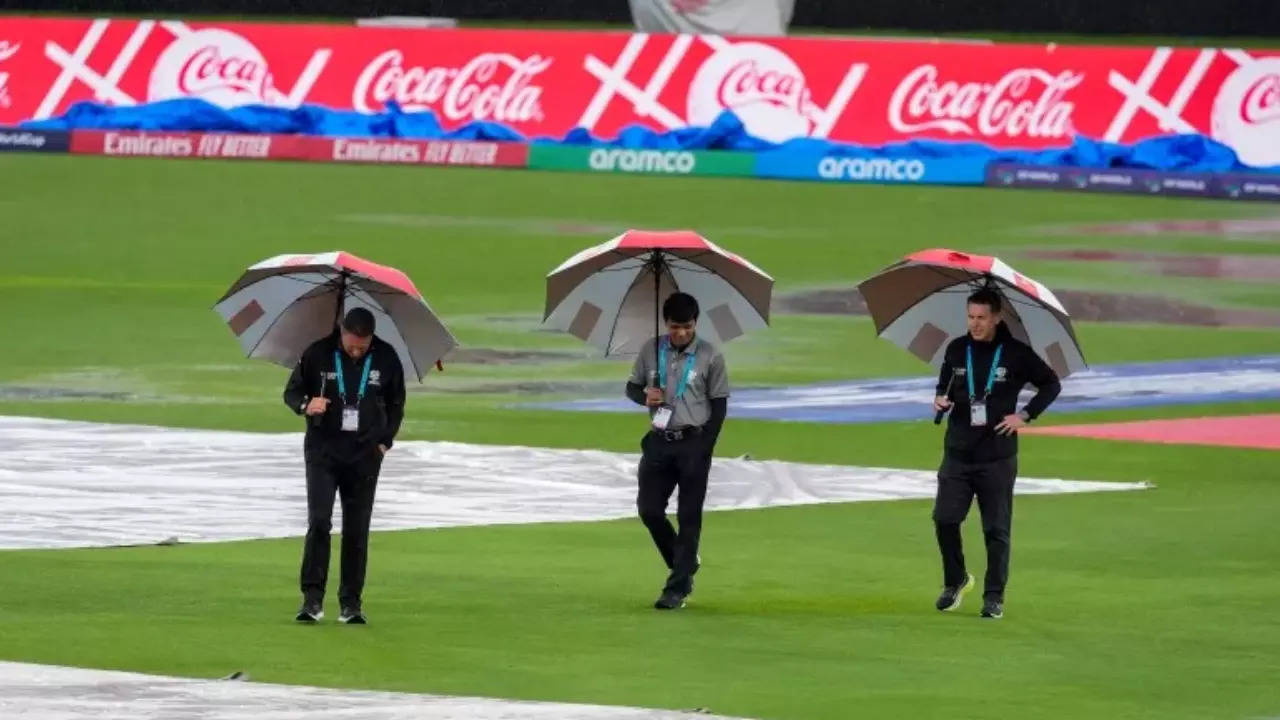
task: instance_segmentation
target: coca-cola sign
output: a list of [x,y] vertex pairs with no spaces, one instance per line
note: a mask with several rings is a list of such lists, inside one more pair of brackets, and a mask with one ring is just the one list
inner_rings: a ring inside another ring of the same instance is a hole
[[810,99],[803,76],[797,72],[790,72],[786,69],[775,69],[764,67],[755,58],[747,58],[732,66],[721,82],[717,92],[717,98],[724,107],[734,107],[758,100],[802,112]]
[[[723,110],[733,110],[752,134],[772,141],[782,141],[799,136],[825,135],[830,125],[827,118],[841,114],[849,98],[833,97],[829,107],[824,109],[815,102],[804,73],[795,60],[779,48],[759,42],[724,43],[717,47],[713,55],[702,63],[695,74],[688,93],[688,122],[695,125],[710,125]],[[865,66],[852,66],[849,71],[860,76]]]
[[[7,108],[12,106],[12,99],[9,93],[9,72],[4,70],[0,69],[0,108]],[[19,43],[12,43],[6,40],[0,40],[0,64],[17,54],[21,46]]]
[[257,58],[249,57],[224,57],[217,45],[208,45],[196,51],[180,69],[177,88],[184,95],[199,95],[218,90],[248,93],[256,98],[265,99],[270,88],[271,77],[264,62]]
[[[1061,148],[1079,136],[1125,144],[1168,133],[1206,133],[1232,147],[1246,164],[1280,165],[1280,50],[999,44],[826,37],[751,38],[609,32],[493,30],[416,30],[325,25],[13,17],[2,24],[0,125],[53,117],[82,100],[124,105],[171,98],[201,98],[227,108],[256,103],[289,107],[306,103],[376,114],[394,102],[407,111],[431,110],[446,131],[476,120],[498,122],[527,137],[562,136],[576,128],[611,138],[633,124],[660,131],[712,126],[726,109],[736,114],[747,134],[777,143],[807,137],[871,146],[921,139],[976,141],[997,148]],[[716,132],[738,131],[725,123]]]
[[1076,104],[1065,97],[1084,80],[1084,74],[1066,70],[1055,73],[1036,68],[1014,68],[992,82],[939,80],[939,70],[935,65],[927,64],[916,68],[899,83],[890,100],[888,111],[889,124],[901,133],[914,133],[924,130],[939,129],[948,133],[992,137],[1067,138],[1073,134],[1072,115]]
[[1257,60],[1241,66],[1227,78],[1223,84],[1213,105],[1212,132],[1214,137],[1232,146],[1242,161],[1252,165],[1265,166],[1280,165],[1280,58],[1273,57]]
[[1246,90],[1241,107],[1241,116],[1246,122],[1258,124],[1280,120],[1280,73],[1273,73],[1259,78],[1251,87]]
[[387,102],[394,100],[406,111],[434,110],[451,120],[490,120],[500,122],[525,122],[542,120],[544,116],[541,105],[542,87],[533,83],[536,77],[551,66],[552,60],[537,54],[522,58],[503,53],[486,53],[478,55],[460,67],[442,67],[404,66],[404,52],[393,48],[376,56],[358,76],[352,93],[352,107],[363,112],[376,112],[385,108]]
[[160,56],[151,75],[148,93],[149,99],[158,100],[182,97],[199,97],[224,107],[232,107],[245,104],[281,104],[282,95],[275,87],[265,58],[255,45],[239,35],[221,29],[203,29],[176,39]]

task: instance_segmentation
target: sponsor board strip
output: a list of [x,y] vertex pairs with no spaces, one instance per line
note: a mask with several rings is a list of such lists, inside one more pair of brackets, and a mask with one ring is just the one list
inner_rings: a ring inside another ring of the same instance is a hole
[[376,138],[338,138],[290,135],[212,132],[166,132],[111,130],[71,131],[69,149],[72,153],[116,156],[279,160],[356,163],[498,167],[597,172],[750,177],[855,182],[982,184],[986,162],[976,159],[831,157],[813,153],[668,150],[567,146],[505,142]]
[[11,129],[0,127],[0,152],[67,152],[70,142],[70,134],[66,132]]
[[1216,198],[1280,202],[1280,174],[1240,173],[1196,173],[1116,168],[1087,168],[1064,166],[1042,166],[995,162],[986,169],[986,184],[993,187],[1064,190],[1166,196]]
[[952,184],[1018,188],[1040,188],[1173,196],[1280,201],[1280,175],[1242,173],[1199,173],[1025,165],[1005,163],[990,164],[975,158],[843,156],[801,151],[774,150],[758,153],[727,151],[639,149],[487,141],[325,137],[276,134],[110,130],[43,131],[0,128],[0,151],[56,152],[133,157],[282,160],[351,163],[521,168],[568,171],[745,177],[859,183]]
[[756,169],[756,154],[747,152],[640,149],[601,147],[571,147],[541,144],[531,146],[528,167],[532,169],[576,171],[637,173],[685,175],[754,176]]
[[528,145],[521,143],[476,141],[363,138],[339,138],[273,134],[177,132],[107,131],[84,130],[70,133],[70,149],[72,153],[116,156],[193,158],[291,160],[326,162],[475,166],[488,167],[527,167]]

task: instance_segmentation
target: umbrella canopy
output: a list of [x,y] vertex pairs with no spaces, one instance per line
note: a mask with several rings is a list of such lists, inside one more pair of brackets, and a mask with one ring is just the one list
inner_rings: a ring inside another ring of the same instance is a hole
[[546,325],[569,333],[604,351],[606,355],[638,353],[645,341],[660,334],[660,306],[674,292],[685,292],[697,298],[701,309],[697,335],[718,344],[767,326],[773,279],[751,263],[691,231],[662,232],[630,230],[620,236],[572,256],[548,275],[544,318]]
[[265,359],[292,368],[310,343],[333,332],[342,313],[356,307],[368,308],[376,318],[376,334],[395,348],[408,376],[420,379],[458,343],[433,312],[408,276],[400,271],[339,251],[317,254],[275,256],[249,267],[216,304],[215,311],[224,319],[248,356]]
[[965,298],[978,288],[989,287],[999,293],[1004,300],[1003,319],[1013,337],[1029,345],[1062,378],[1087,367],[1068,314],[1051,290],[1040,283],[1018,272],[998,258],[944,249],[932,249],[914,253],[858,285],[866,302],[878,334],[936,367],[940,367],[948,340],[967,333],[967,312]]

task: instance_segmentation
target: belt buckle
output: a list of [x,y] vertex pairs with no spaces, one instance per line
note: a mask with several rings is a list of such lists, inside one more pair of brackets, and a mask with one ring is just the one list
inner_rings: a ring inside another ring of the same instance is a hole
[[678,430],[663,430],[663,438],[668,442],[674,442],[682,439],[683,432]]

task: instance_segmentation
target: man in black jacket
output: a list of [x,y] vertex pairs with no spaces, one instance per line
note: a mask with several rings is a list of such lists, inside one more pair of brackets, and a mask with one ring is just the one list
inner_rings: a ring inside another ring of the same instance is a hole
[[[703,511],[712,454],[727,412],[727,401],[730,392],[724,358],[714,344],[695,336],[699,310],[697,302],[690,294],[676,293],[668,297],[662,308],[669,334],[646,343],[637,358],[625,392],[629,399],[649,409],[650,428],[641,441],[642,455],[639,467],[637,509],[670,573],[654,608],[667,611],[681,608],[693,590],[693,577],[700,565],[698,553]],[[665,515],[670,495],[679,487],[677,515],[679,527],[678,534]]]
[[[992,289],[980,289],[967,300],[968,335],[953,340],[946,349],[933,406],[939,412],[951,409],[933,514],[944,571],[944,588],[935,605],[941,611],[955,610],[975,580],[965,569],[960,527],[976,494],[982,519],[987,556],[982,618],[1002,618],[1009,559],[1013,492],[1017,469],[1017,431],[1040,415],[1061,392],[1057,374],[1028,346],[1012,337],[1001,319],[1002,297]],[[1019,392],[1028,383],[1038,391],[1021,412],[1016,411]]]
[[369,309],[355,308],[348,312],[337,330],[308,347],[290,377],[283,395],[286,406],[308,419],[304,448],[307,488],[308,524],[300,575],[303,602],[295,620],[312,624],[323,617],[323,604],[330,558],[330,536],[335,492],[341,497],[342,511],[341,580],[339,593],[341,623],[366,624],[361,601],[367,562],[369,530],[377,480],[383,457],[392,445],[403,418],[405,395],[403,368],[394,348],[374,335],[375,319]]

